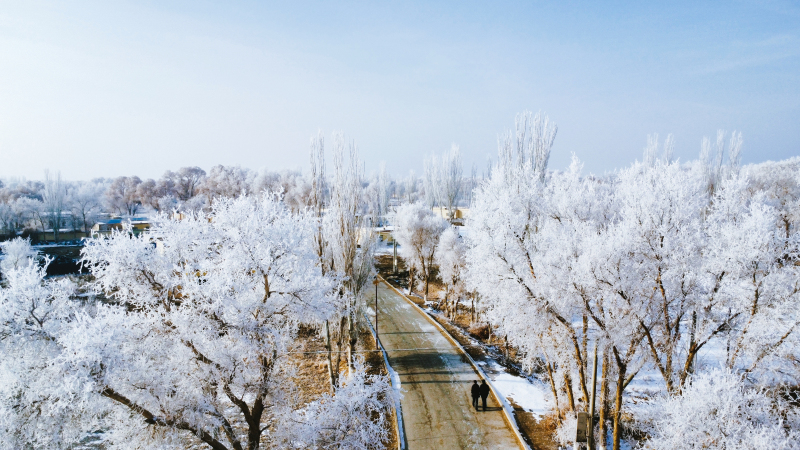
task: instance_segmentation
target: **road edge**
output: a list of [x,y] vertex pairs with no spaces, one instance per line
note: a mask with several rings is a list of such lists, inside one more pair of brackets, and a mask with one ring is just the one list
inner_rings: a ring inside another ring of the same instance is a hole
[[382,276],[378,275],[378,279],[398,294],[420,312],[430,322],[455,346],[464,354],[476,372],[489,385],[493,395],[503,407],[503,416],[506,422],[513,432],[520,446],[524,450],[531,450],[523,437],[513,416],[513,410],[507,400],[501,395],[494,385],[492,381],[485,373],[475,362],[472,357],[468,354],[457,340],[432,317],[418,305],[410,299],[401,291],[385,280]]
[[367,322],[374,338],[383,356],[385,365],[390,378],[390,382],[395,393],[393,409],[394,410],[396,439],[398,443],[398,450],[407,450],[406,435],[404,431],[404,423],[402,413],[402,406],[400,402],[401,390],[399,382],[395,383],[395,379],[399,380],[399,377],[389,363],[388,356],[376,334],[373,325],[365,313],[364,318]]

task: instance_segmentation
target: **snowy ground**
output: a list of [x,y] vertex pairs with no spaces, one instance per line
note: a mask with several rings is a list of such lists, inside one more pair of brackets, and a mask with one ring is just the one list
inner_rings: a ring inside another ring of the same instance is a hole
[[538,419],[554,409],[551,392],[543,382],[509,374],[504,367],[492,361],[488,364],[482,361],[480,363],[485,370],[489,366],[489,372],[494,374],[492,378],[495,386],[507,400],[512,400],[518,405],[527,411],[535,414]]
[[[394,247],[392,243],[386,240],[381,241],[379,240],[376,247],[376,255],[393,255]],[[398,254],[399,256],[400,247],[398,244]]]

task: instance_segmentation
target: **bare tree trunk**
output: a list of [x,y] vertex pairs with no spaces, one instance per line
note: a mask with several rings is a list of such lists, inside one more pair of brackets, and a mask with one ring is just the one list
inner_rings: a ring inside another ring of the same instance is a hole
[[[584,358],[585,365],[588,366],[588,355],[587,351],[588,341],[588,316],[584,313],[583,318],[582,341],[582,354]],[[584,371],[589,368],[584,366]],[[588,399],[586,399],[586,400],[588,404]]]
[[[696,346],[696,340],[697,318],[697,312],[693,310],[692,315],[692,319],[690,335],[690,344],[689,348],[693,350]],[[691,375],[694,371],[694,355],[690,355],[691,359],[688,365],[687,373]],[[683,384],[683,380],[681,380],[681,389]]]
[[348,316],[348,335],[349,339],[348,346],[348,374],[352,375],[354,369],[353,356],[355,352],[355,347],[357,343],[358,339],[357,332],[357,326],[356,321],[354,315],[355,315],[352,311]]
[[613,434],[613,450],[619,450],[622,430],[621,425],[621,420],[622,396],[625,384],[626,368],[627,370],[626,364],[617,361],[617,370],[618,370],[616,383],[615,406],[613,419],[614,423]]
[[550,381],[551,388],[554,398],[556,408],[557,418],[557,422],[561,424],[562,415],[559,404],[558,398],[558,394],[557,389],[555,383],[554,374],[552,368],[552,366],[548,360],[547,365],[548,377]]
[[575,411],[576,409],[575,404],[572,387],[572,382],[571,377],[568,371],[565,371],[564,379],[565,381],[565,386],[567,391],[569,404],[571,411]]
[[474,293],[471,297],[471,303],[470,320],[471,324],[475,323],[475,302]]
[[599,442],[598,449],[601,450],[606,450],[606,441],[608,413],[609,412],[608,403],[608,384],[609,368],[608,359],[604,351],[601,373],[600,403],[598,435],[597,437]]
[[335,391],[337,386],[337,382],[338,368],[334,372],[333,362],[331,337],[330,336],[329,321],[326,320],[324,325],[325,337],[325,347],[327,351],[328,365],[328,371],[329,379],[331,387],[331,391]]
[[339,376],[341,361],[343,350],[344,344],[344,340],[347,328],[347,317],[342,317],[339,324],[339,332],[337,338],[337,350],[334,367],[336,374],[337,384]]

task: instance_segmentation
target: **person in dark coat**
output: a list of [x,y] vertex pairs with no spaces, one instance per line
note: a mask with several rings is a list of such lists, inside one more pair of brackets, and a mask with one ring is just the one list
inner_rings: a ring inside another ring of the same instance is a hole
[[485,380],[482,380],[482,384],[480,386],[480,396],[482,401],[483,411],[486,411],[487,407],[487,400],[490,390],[489,386],[488,385]]
[[478,410],[478,400],[480,396],[480,387],[477,380],[475,380],[471,388],[472,404],[475,409]]

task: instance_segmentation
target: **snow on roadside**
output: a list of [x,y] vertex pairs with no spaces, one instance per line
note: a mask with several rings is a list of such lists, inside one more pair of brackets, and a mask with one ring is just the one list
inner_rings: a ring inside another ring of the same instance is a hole
[[[543,382],[509,374],[504,367],[491,360],[489,374],[492,378],[492,382],[494,385],[506,399],[515,403],[526,411],[534,414],[538,420],[554,409],[550,392]],[[480,363],[485,368],[489,368],[484,361]]]
[[[401,400],[403,396],[403,390],[401,386],[401,381],[399,375],[389,363],[388,356],[382,344],[376,337],[377,342],[384,360],[385,367],[389,375],[393,391],[394,391],[394,402],[396,425],[398,434],[398,438],[402,448],[405,448],[406,437],[405,436]],[[365,316],[368,325],[373,335],[376,336],[375,330],[369,318]]]
[[551,403],[547,398],[548,393],[540,383],[532,383],[527,379],[511,375],[507,373],[497,374],[493,381],[495,386],[507,400],[512,400],[518,405],[527,411],[537,415],[537,420],[553,409]]
[[[394,250],[393,245],[389,245],[381,242],[376,245],[375,252],[376,255],[393,255]],[[398,247],[398,255],[399,253],[399,245]]]

